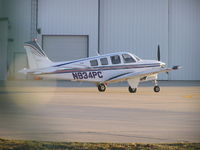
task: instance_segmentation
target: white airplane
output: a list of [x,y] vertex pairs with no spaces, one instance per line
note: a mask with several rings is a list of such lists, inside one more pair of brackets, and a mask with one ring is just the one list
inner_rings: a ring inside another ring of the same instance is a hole
[[104,92],[108,84],[116,82],[127,81],[129,85],[128,89],[130,93],[135,93],[140,82],[149,81],[155,81],[154,91],[159,93],[160,89],[157,83],[157,77],[158,73],[165,72],[169,73],[167,72],[181,68],[179,66],[175,66],[171,68],[166,68],[166,64],[160,61],[160,50],[158,45],[158,60],[143,60],[136,56],[128,52],[119,52],[102,55],[75,60],[62,62],[52,62],[47,56],[39,45],[35,39],[34,41],[26,42],[24,46],[26,50],[29,65],[29,69],[23,68],[25,69],[18,71],[22,73],[34,75],[42,78],[60,80],[85,81],[92,82],[96,84],[100,92]]

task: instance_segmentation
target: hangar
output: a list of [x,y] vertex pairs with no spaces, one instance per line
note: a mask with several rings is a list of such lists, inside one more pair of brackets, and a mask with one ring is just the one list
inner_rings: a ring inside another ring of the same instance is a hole
[[181,65],[185,69],[172,73],[160,75],[160,80],[200,80],[200,58],[199,60],[200,52],[200,0],[14,0],[0,0],[0,75],[0,80],[27,79],[28,77],[18,73],[18,70],[27,67],[27,60],[25,51],[23,47],[23,43],[32,39],[37,38],[47,55],[54,61],[70,60],[84,57],[97,55],[97,53],[104,54],[111,52],[126,51],[133,53],[142,58],[147,59],[156,59],[157,44],[161,46],[161,60],[170,66],[177,65]]

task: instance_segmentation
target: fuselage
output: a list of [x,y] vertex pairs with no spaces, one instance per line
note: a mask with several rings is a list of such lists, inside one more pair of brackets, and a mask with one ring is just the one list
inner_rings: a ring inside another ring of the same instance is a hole
[[127,81],[128,85],[129,85],[128,89],[130,93],[135,93],[140,82],[149,81],[154,81],[155,86],[154,87],[154,92],[159,92],[160,90],[157,81],[157,74],[164,72],[169,72],[174,70],[178,70],[181,66],[174,66],[171,68],[166,68],[164,63],[160,61],[160,50],[158,46],[158,51],[157,56],[158,60],[143,60],[135,55],[128,52],[119,52],[107,54],[91,57],[69,61],[61,62],[54,62],[49,59],[36,40],[25,42],[24,47],[27,55],[29,68],[25,68],[18,71],[24,74],[28,74],[36,78],[38,77],[55,80],[62,80],[81,81],[94,82],[97,86],[99,91],[103,93],[106,89],[108,83]]
[[[48,71],[48,70],[52,70],[48,72],[50,73],[46,73],[39,75],[41,77],[51,79],[63,80],[82,81],[86,81],[100,83],[103,81],[105,82],[105,81],[109,80],[113,77],[126,74],[132,72],[139,72],[144,71],[147,69],[156,68],[160,68],[165,66],[165,63],[155,60],[143,60],[132,54],[127,52],[116,52],[118,53],[113,53],[92,57],[64,62],[57,62],[45,69]],[[140,80],[143,81],[153,80],[157,78],[157,75],[153,75],[142,79]],[[51,71],[54,70],[56,71]]]

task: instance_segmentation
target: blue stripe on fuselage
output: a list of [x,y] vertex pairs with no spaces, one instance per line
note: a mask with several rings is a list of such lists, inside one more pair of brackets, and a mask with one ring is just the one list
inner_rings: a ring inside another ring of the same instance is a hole
[[46,73],[49,74],[54,74],[67,73],[80,72],[95,71],[113,70],[128,69],[141,68],[156,67],[160,67],[160,64],[158,63],[154,64],[144,64],[128,65],[112,66],[106,66],[94,67],[90,68],[92,67],[84,68],[77,68],[67,69],[67,68],[62,70],[54,71],[56,72]]

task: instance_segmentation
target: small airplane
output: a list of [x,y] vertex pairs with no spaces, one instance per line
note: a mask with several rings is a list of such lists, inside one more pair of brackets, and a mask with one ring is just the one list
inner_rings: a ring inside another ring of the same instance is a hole
[[83,81],[91,82],[95,83],[98,88],[99,92],[104,92],[108,84],[112,83],[117,82],[127,81],[129,85],[128,89],[130,93],[135,93],[140,82],[150,81],[154,81],[155,85],[154,88],[154,92],[160,92],[160,87],[158,86],[157,77],[158,73],[167,72],[181,68],[180,66],[175,66],[171,68],[166,68],[166,64],[160,61],[160,49],[159,45],[157,54],[158,60],[143,60],[135,55],[128,52],[118,52],[107,54],[91,57],[76,60],[61,62],[52,62],[47,56],[35,39],[34,41],[25,42],[24,48],[26,49],[27,57],[28,59],[29,69],[25,68],[19,71],[21,73],[34,75],[41,78],[60,80]]

